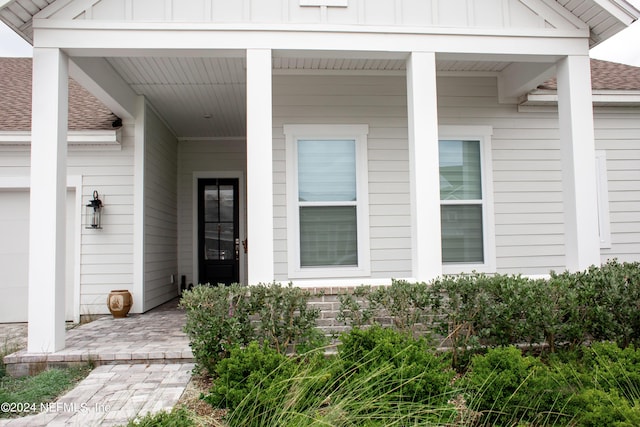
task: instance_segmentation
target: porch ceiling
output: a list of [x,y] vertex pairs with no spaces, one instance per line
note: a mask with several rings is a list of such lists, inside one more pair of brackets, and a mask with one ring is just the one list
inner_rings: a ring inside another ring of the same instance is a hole
[[[108,58],[108,62],[132,89],[139,95],[144,95],[180,139],[191,139],[215,137],[243,137],[246,132],[246,63],[244,58],[176,57],[119,57]],[[274,74],[294,73],[303,71],[310,72],[396,72],[404,75],[405,59],[347,58],[312,58],[274,57],[273,62]],[[512,62],[490,61],[468,61],[451,59],[437,61],[438,72],[482,72],[497,73],[505,69]]]

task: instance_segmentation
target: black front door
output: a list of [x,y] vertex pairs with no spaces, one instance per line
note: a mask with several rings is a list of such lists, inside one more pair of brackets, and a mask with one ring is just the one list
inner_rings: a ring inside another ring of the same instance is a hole
[[239,279],[239,220],[238,179],[199,179],[198,184],[198,213],[199,283],[204,284],[208,283],[212,285],[238,283]]

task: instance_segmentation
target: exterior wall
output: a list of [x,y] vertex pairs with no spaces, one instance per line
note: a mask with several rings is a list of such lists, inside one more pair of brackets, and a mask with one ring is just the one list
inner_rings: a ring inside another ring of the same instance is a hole
[[438,80],[439,125],[487,125],[493,127],[492,148],[497,271],[501,273],[548,274],[550,270],[564,270],[564,228],[559,137],[557,113],[518,113],[516,106],[498,104],[497,97],[496,79],[491,77],[464,78],[460,77],[443,77]]
[[120,151],[94,152],[69,152],[68,161],[68,175],[82,175],[83,179],[82,200],[85,205],[92,197],[93,190],[97,190],[103,203],[102,230],[82,229],[80,265],[81,276],[80,315],[109,314],[106,304],[108,292],[114,289],[127,289],[133,292],[133,220],[134,212],[133,193],[134,159],[134,124],[125,123],[122,130],[122,145]]
[[[544,28],[551,25],[530,8],[517,0],[357,0],[344,0],[344,6],[327,7],[327,0],[302,1],[298,0],[236,0],[232,2],[221,0],[165,1],[158,7],[158,0],[101,0],[82,10],[61,10],[62,15],[71,14],[78,19],[148,21],[213,22],[293,23],[297,24],[322,23],[333,25],[384,25],[462,27],[482,27],[503,28],[507,27]],[[555,18],[553,25],[570,26],[565,22]]]
[[407,131],[406,82],[404,76],[379,77],[318,75],[314,76],[290,75],[276,75],[273,80],[274,214],[274,271],[276,280],[288,282],[287,247],[286,189],[286,157],[283,124],[369,124],[368,142],[369,202],[371,262],[371,278],[411,277],[411,243]]
[[[408,157],[407,147],[405,77],[400,76],[277,75],[274,79],[274,186],[275,266],[276,280],[287,281],[285,146],[282,124],[368,124],[370,128],[368,143],[371,235],[371,279],[411,277]],[[542,108],[519,113],[516,106],[499,104],[495,77],[447,77],[438,77],[439,125],[492,126],[492,170],[494,195],[497,271],[501,273],[542,274],[565,269],[564,227],[558,118],[556,111]],[[598,149],[607,149],[607,158],[612,239],[612,249],[602,249],[602,259],[637,260],[640,255],[640,187],[640,130],[638,126],[639,111],[600,109],[596,113],[596,141]]]
[[626,261],[631,262],[640,260],[640,108],[607,108],[601,107],[595,109],[595,124],[596,150],[606,150],[610,224],[611,230],[611,248],[602,249],[601,254],[603,263],[606,259],[616,258],[620,261]]
[[[70,148],[68,154],[68,176],[82,176],[82,204],[86,205],[91,198],[94,190],[98,191],[104,206],[102,221],[103,230],[84,229],[84,205],[77,216],[83,218],[77,226],[81,227],[80,244],[80,315],[109,314],[106,304],[108,292],[113,289],[133,289],[133,217],[134,125],[126,122],[122,129],[122,140],[120,146]],[[30,177],[30,153],[28,147],[3,148],[0,152],[0,177],[9,178]]]
[[[148,310],[177,296],[178,292],[177,270],[177,140],[155,113],[148,107],[145,116],[144,193],[144,294],[143,311]],[[170,283],[173,274],[174,283]]]
[[[276,280],[287,281],[285,166],[284,138],[281,127],[283,123],[367,123],[370,127],[368,142],[371,234],[371,279],[411,277],[409,188],[405,76],[374,77],[316,76],[275,76],[274,81],[274,110],[275,264]],[[494,132],[492,139],[497,269],[503,273],[541,274],[564,269],[564,245],[559,141],[557,118],[555,114],[539,115],[518,113],[515,106],[498,104],[496,79],[492,77],[439,77],[438,85],[439,125],[472,125],[493,126]]]
[[[186,276],[186,284],[192,283],[197,284],[197,277],[194,277],[194,247],[197,243],[194,228],[194,180],[198,177],[220,177],[216,174],[234,173],[238,172],[242,175],[246,175],[246,143],[244,139],[223,139],[213,140],[181,141],[178,146],[179,160],[178,179],[178,269],[180,276]],[[240,218],[241,223],[245,221],[246,214],[241,211]],[[241,194],[245,192],[241,189]],[[241,234],[241,239],[245,238]],[[241,263],[241,268],[245,268]]]

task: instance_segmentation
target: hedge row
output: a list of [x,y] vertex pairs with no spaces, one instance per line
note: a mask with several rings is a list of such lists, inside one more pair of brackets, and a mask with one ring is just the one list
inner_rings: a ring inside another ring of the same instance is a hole
[[186,309],[186,324],[184,329],[190,339],[190,344],[199,369],[213,372],[217,362],[227,357],[234,345],[246,346],[253,341],[257,341],[270,347],[281,353],[294,352],[300,347],[316,346],[323,342],[322,335],[315,325],[320,312],[308,305],[309,292],[292,286],[282,286],[278,284],[260,285],[248,287],[235,284],[225,287],[197,286],[183,293],[180,306]]
[[411,283],[395,280],[390,287],[374,287],[362,286],[340,296],[341,308],[339,318],[347,325],[361,327],[374,324],[392,323],[397,329],[416,335],[424,334],[441,337],[443,344],[458,350],[476,346],[503,346],[511,344],[545,344],[552,352],[559,345],[573,347],[592,341],[614,341],[623,349],[631,344],[640,345],[640,263],[621,263],[614,261],[576,273],[551,274],[549,279],[531,279],[517,275],[493,275],[477,274],[442,277],[430,283]]
[[[550,279],[531,279],[516,275],[495,275],[475,274],[443,277],[429,283],[412,283],[397,281],[386,287],[361,286],[339,295],[340,305],[338,319],[348,326],[361,328],[373,325],[392,326],[399,331],[416,336],[439,338],[442,344],[453,349],[454,361],[462,350],[483,346],[503,346],[514,344],[544,345],[552,352],[559,346],[573,347],[592,341],[615,341],[622,349],[634,344],[640,347],[640,263],[611,262],[576,273],[551,274]],[[187,309],[186,331],[199,367],[212,372],[217,362],[227,356],[233,344],[245,345],[255,340],[282,353],[295,351],[299,345],[308,348],[322,344],[322,333],[315,326],[320,312],[309,305],[310,292],[288,285],[270,284],[246,287],[235,285],[224,287],[199,286],[183,294],[181,306]]]

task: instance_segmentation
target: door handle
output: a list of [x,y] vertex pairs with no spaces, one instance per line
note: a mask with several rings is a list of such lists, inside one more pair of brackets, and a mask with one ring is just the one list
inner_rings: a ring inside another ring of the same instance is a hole
[[240,255],[239,246],[239,238],[236,238],[235,241],[235,260],[239,260],[239,253]]
[[248,240],[246,238],[242,241],[243,249],[244,249],[244,253],[247,254],[248,250]]

